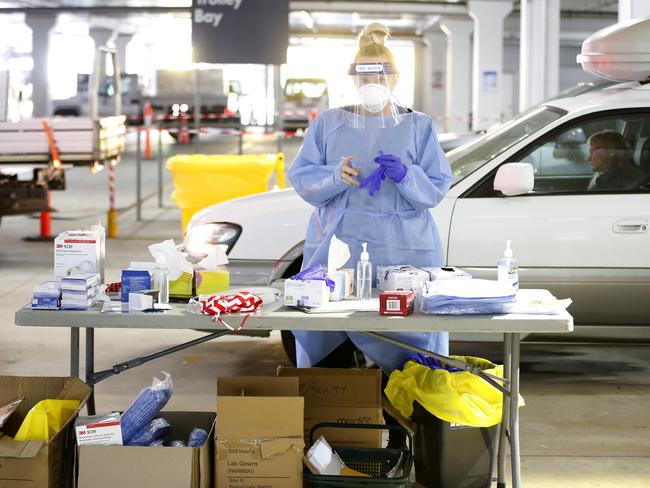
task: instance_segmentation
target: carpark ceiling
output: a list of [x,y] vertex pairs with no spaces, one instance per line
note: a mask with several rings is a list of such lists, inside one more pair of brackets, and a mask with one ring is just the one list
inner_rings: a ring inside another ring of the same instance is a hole
[[[467,15],[467,1],[442,0],[438,1],[405,0],[372,1],[364,0],[291,0],[290,4],[291,12],[290,20],[291,32],[296,35],[347,35],[358,32],[360,28],[370,22],[379,21],[389,25],[396,36],[415,36],[434,23],[437,15]],[[133,26],[146,25],[156,22],[160,15],[173,15],[180,18],[188,18],[191,0],[16,0],[10,1],[0,0],[0,13],[15,13],[28,11],[39,12],[55,11],[79,17],[119,17]],[[618,8],[618,0],[561,0],[561,7],[564,17],[604,17],[615,21]],[[514,15],[518,14],[520,1],[515,1]]]

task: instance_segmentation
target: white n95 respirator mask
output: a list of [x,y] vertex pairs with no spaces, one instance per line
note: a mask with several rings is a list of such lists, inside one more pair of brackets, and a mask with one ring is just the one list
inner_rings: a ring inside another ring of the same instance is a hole
[[388,102],[389,96],[388,90],[386,86],[376,83],[369,83],[359,87],[358,92],[362,105],[367,111],[375,113],[382,111]]

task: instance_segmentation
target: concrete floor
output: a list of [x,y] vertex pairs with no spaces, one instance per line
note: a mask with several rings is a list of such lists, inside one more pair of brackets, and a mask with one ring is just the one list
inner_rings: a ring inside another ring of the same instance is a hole
[[[522,466],[524,485],[529,488],[580,488],[611,487],[650,488],[650,345],[583,345],[538,343],[522,345],[522,392],[527,404],[522,410]],[[50,277],[52,272],[52,243],[23,242],[21,237],[36,234],[39,222],[29,217],[4,218],[0,230],[0,375],[68,375],[69,331],[61,329],[21,328],[14,325],[14,311],[29,300],[32,287]],[[215,379],[221,375],[273,375],[278,364],[288,365],[277,332],[269,338],[225,338],[174,354],[107,380],[96,387],[98,410],[124,409],[143,386],[150,383],[152,376],[163,370],[172,374],[175,390],[168,409],[215,410]],[[120,238],[107,242],[107,280],[118,280],[120,269],[130,261],[148,259],[147,244],[180,235],[180,211],[174,208],[166,188],[163,208],[158,208],[156,197],[147,201],[143,213],[145,221],[137,223],[133,210],[120,216]],[[53,224],[54,232],[86,227],[106,215],[106,174],[93,175],[80,169],[68,173],[68,191],[54,194],[54,206],[60,210]],[[96,368],[105,369],[116,363],[198,337],[200,333],[189,331],[96,330]],[[134,202],[134,167],[132,154],[128,154],[118,169],[118,207],[127,207]],[[491,358],[498,357],[498,349],[492,344],[452,344],[452,351]],[[210,138],[202,147],[205,152],[229,153],[236,149],[236,140],[225,138]],[[246,152],[275,152],[275,141],[250,136],[245,142]],[[145,162],[144,195],[154,192],[157,186],[155,162]],[[288,165],[297,149],[295,141],[286,147]],[[165,143],[166,154],[180,149]]]

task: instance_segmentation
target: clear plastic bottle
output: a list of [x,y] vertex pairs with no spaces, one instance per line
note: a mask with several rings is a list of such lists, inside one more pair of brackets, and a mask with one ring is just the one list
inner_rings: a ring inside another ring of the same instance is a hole
[[511,240],[507,240],[507,245],[504,253],[504,257],[497,262],[497,269],[498,281],[508,283],[516,289],[517,291],[519,288],[518,265],[516,260],[513,256],[513,252],[511,248]]
[[157,290],[159,292],[158,299],[158,303],[163,304],[169,304],[169,286],[168,269],[165,263],[163,255],[157,254],[155,258],[156,265],[153,271],[152,280],[152,286],[153,290]]
[[367,250],[367,243],[363,243],[362,246],[363,250],[361,254],[360,259],[357,265],[357,273],[356,277],[357,283],[357,299],[362,300],[367,300],[371,299],[372,291],[372,267],[369,254]]

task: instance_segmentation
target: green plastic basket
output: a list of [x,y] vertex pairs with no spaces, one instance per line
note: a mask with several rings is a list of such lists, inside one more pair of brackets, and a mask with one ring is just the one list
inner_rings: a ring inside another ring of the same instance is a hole
[[[407,449],[371,448],[353,448],[332,446],[334,450],[348,467],[371,477],[365,477],[324,475],[319,475],[306,471],[304,475],[304,486],[313,488],[332,487],[358,488],[371,486],[400,487],[406,487],[413,462],[413,443],[411,435],[403,427],[396,425],[355,424],[320,423],[313,426],[310,432],[310,445],[314,444],[314,434],[317,430],[326,428],[395,430],[404,433],[408,439]],[[399,463],[401,464],[402,474],[398,477],[388,479],[385,475]]]

